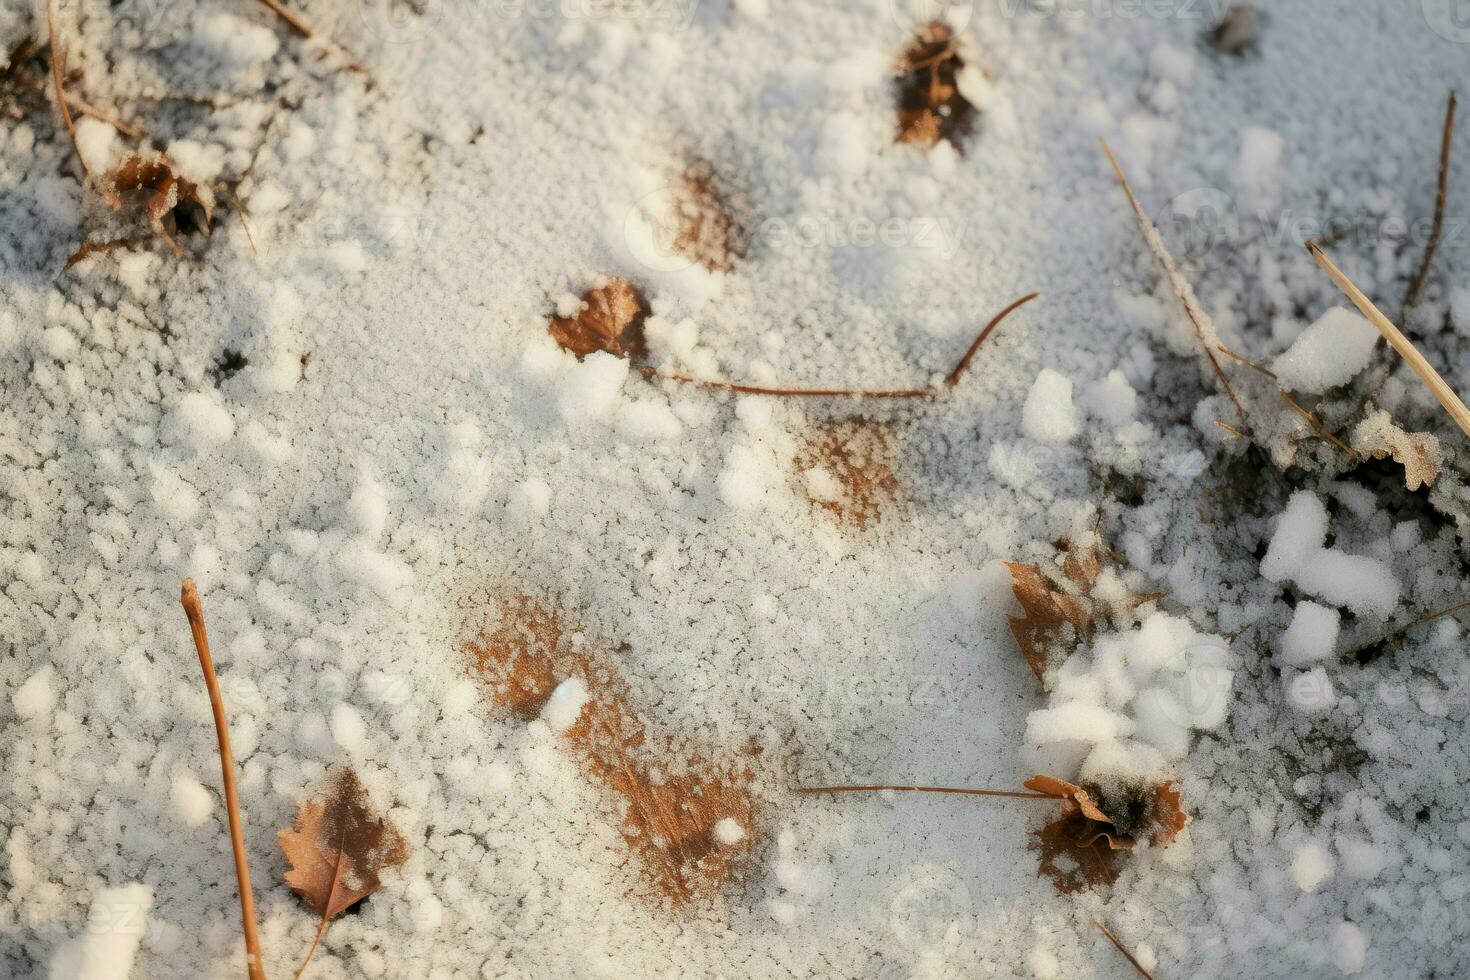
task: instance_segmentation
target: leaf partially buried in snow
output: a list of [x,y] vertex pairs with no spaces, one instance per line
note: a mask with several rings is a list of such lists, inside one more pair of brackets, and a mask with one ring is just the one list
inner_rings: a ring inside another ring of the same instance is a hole
[[340,769],[325,800],[309,800],[301,805],[294,828],[277,833],[280,846],[291,866],[285,876],[286,883],[309,903],[321,918],[316,937],[305,960],[309,961],[329,920],[379,889],[383,871],[402,865],[408,856],[408,845],[400,833],[387,820],[373,812],[364,789],[352,768]]
[[[1046,570],[1034,563],[1006,562],[1012,578],[1012,590],[1023,611],[1021,616],[1008,617],[1009,626],[1025,660],[1041,682],[1054,659],[1063,659],[1090,635],[1096,622],[1106,616],[1124,617],[1143,604],[1162,598],[1160,593],[1136,594],[1126,588],[1119,577],[1109,572],[1105,578],[1102,561],[1105,551],[1095,545],[1085,546],[1063,540],[1056,543],[1061,559]],[[1102,582],[1110,583],[1111,589],[1101,587]]]
[[614,278],[582,295],[580,311],[570,316],[552,316],[547,329],[558,345],[575,354],[579,360],[589,354],[601,351],[636,360],[646,352],[642,326],[650,312],[650,307],[638,289],[626,279]]
[[1095,548],[1072,547],[1063,542],[1065,556],[1060,569],[1063,582],[1059,584],[1048,578],[1037,564],[1006,562],[1012,577],[1012,590],[1023,611],[1022,617],[1009,617],[1009,625],[1023,656],[1039,680],[1043,680],[1051,653],[1064,645],[1069,650],[1088,633],[1095,614],[1089,594],[1100,573],[1100,563]]
[[1105,794],[1098,788],[1080,786],[1054,777],[1039,775],[1025,781],[1025,788],[1062,799],[1065,810],[1057,817],[1035,831],[1029,848],[1038,853],[1038,873],[1050,879],[1058,891],[1066,895],[1086,887],[1113,883],[1116,877],[1116,865],[1142,835],[1159,847],[1173,841],[1188,821],[1177,786],[1169,781],[1128,787]]
[[197,184],[177,174],[165,156],[160,156],[147,160],[134,153],[122,161],[117,168],[102,179],[101,193],[113,210],[123,210],[125,206],[134,207],[145,217],[153,231],[165,239],[177,255],[180,251],[176,238],[179,233],[198,230],[209,232],[214,202],[213,194],[209,187]]

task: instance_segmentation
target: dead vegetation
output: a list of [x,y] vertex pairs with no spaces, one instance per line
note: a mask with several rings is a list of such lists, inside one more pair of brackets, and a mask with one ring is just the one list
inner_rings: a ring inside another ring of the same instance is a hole
[[[646,889],[641,897],[676,908],[708,902],[745,871],[761,833],[750,767],[741,763],[721,765],[702,757],[671,758],[670,743],[641,718],[633,706],[613,655],[605,650],[573,647],[562,614],[534,597],[519,595],[498,602],[494,626],[470,640],[463,649],[472,674],[484,683],[488,702],[526,721],[537,719],[559,684],[580,677],[590,695],[576,721],[560,733],[590,778],[620,800],[622,837],[644,870]],[[716,836],[716,825],[729,818],[744,832],[740,840],[723,844]]]
[[1023,612],[1020,617],[1009,617],[1010,630],[1026,662],[1040,682],[1045,683],[1048,670],[1056,666],[1091,636],[1097,622],[1118,624],[1146,604],[1163,598],[1162,593],[1135,594],[1123,587],[1122,578],[1110,574],[1108,589],[1098,589],[1105,569],[1103,559],[1111,556],[1097,544],[1082,544],[1063,539],[1055,543],[1056,559],[1047,563],[1005,562],[1012,576],[1012,591]]
[[579,360],[594,352],[603,352],[635,361],[641,360],[647,353],[643,327],[651,310],[641,291],[625,278],[613,278],[585,292],[581,298],[581,310],[570,316],[551,316],[547,330],[558,345],[576,355]]
[[959,74],[965,67],[957,36],[949,25],[936,21],[922,27],[898,59],[896,86],[898,102],[898,142],[929,148],[944,140],[959,149],[963,138],[971,129],[979,111],[960,91]]
[[285,875],[285,882],[321,916],[313,941],[297,974],[298,979],[307,967],[331,919],[377,891],[382,885],[381,874],[404,864],[410,851],[402,833],[373,809],[365,788],[352,768],[341,768],[332,775],[328,791],[322,799],[303,801],[294,828],[278,832],[279,845],[291,866]]
[[[401,866],[409,855],[408,844],[398,830],[372,808],[364,787],[351,767],[338,768],[324,797],[302,801],[294,827],[278,832],[278,843],[291,866],[284,876],[285,883],[307,901],[320,917],[315,937],[296,974],[298,980],[305,971],[331,919],[380,889],[382,872]],[[253,895],[234,775],[234,766],[226,714],[214,667],[199,594],[192,580],[183,581],[181,598],[203,673],[217,735],[230,837],[240,899],[247,974],[250,980],[265,980],[264,959],[255,917]]]

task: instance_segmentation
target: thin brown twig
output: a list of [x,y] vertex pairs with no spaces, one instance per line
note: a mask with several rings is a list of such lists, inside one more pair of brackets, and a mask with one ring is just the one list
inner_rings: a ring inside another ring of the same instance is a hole
[[209,647],[200,596],[192,579],[185,579],[182,586],[181,598],[203,673],[216,728],[231,841],[239,888],[244,938],[247,956],[247,972],[250,980],[265,980],[261,950],[257,931],[249,873],[233,770],[234,766],[230,745],[225,711]]
[[946,387],[954,388],[967,369],[972,360],[991,333],[1010,313],[1039,296],[1039,292],[1034,291],[1019,298],[1000,311],[989,321],[945,380]]
[[50,66],[57,105],[79,161],[84,173],[89,173],[86,162],[81,153],[77,141],[74,122],[64,90],[61,62],[65,59],[59,51],[54,24],[52,3],[48,0],[46,13],[49,44]]
[[1246,438],[1242,432],[1234,427],[1228,424],[1218,420],[1214,420],[1214,424],[1227,431],[1238,438]]
[[1400,630],[1400,634],[1405,633],[1412,629],[1431,621],[1447,616],[1466,608],[1470,608],[1470,599],[1424,616],[1406,625]]
[[1436,197],[1431,230],[1420,265],[1404,300],[1403,318],[1407,318],[1408,313],[1418,302],[1429,273],[1432,261],[1441,237],[1446,204],[1454,122],[1457,102],[1455,92],[1450,90],[1443,128]]
[[263,4],[274,12],[281,19],[285,22],[303,38],[311,38],[315,32],[296,15],[283,6],[278,0],[259,0]]
[[850,389],[794,389],[765,387],[718,380],[704,379],[683,375],[664,373],[652,368],[645,368],[642,373],[648,378],[666,380],[702,387],[729,391],[744,394],[789,397],[824,397],[881,398],[925,398],[934,396],[934,389],[915,389],[862,391]]
[[246,233],[252,256],[258,258],[258,252],[253,234],[237,192],[237,188],[228,188],[231,203]]
[[1136,220],[1145,241],[1164,270],[1172,290],[1193,327],[1200,345],[1216,377],[1239,413],[1243,431],[1250,433],[1248,415],[1210,345],[1209,338],[1214,336],[1213,326],[1206,327],[1204,315],[1193,292],[1192,288],[1179,272],[1172,257],[1168,252],[1157,229],[1143,208],[1121,167],[1105,140],[1100,140],[1102,148],[1116,175],[1134,212]]
[[1414,345],[1314,242],[1307,242],[1307,248],[1314,259],[1358,309],[1379,331],[1411,367],[1465,434],[1470,435],[1470,410]]
[[1294,400],[1284,389],[1280,389],[1279,393],[1283,400],[1306,420],[1317,436],[1333,444],[1346,453],[1356,462],[1362,462],[1362,455],[1334,435],[1323,426],[1314,414]]
[[110,125],[120,133],[130,139],[141,140],[146,136],[141,129],[126,122],[116,115],[94,106],[75,96],[69,96],[68,101],[82,114],[97,119]]
[[[809,388],[783,388],[753,385],[660,372],[653,368],[646,368],[641,371],[646,378],[659,379],[744,394],[784,397],[843,397],[877,399],[905,399],[934,397],[940,392],[934,387],[917,389],[872,390]],[[960,360],[944,380],[945,387],[951,389],[961,380],[978,351],[994,330],[1009,314],[1039,296],[1039,292],[1032,292],[1014,301],[999,312],[985,325]]]
[[1223,344],[1218,344],[1217,348],[1223,353],[1242,364],[1273,380],[1277,380],[1277,374],[1236,352]]
[[990,796],[1026,799],[1038,799],[1059,800],[1063,799],[1049,794],[1031,792],[928,786],[876,785],[837,785],[833,786],[807,787],[794,788],[794,792],[801,794],[856,792],[898,791]]
[[1141,976],[1149,980],[1154,980],[1152,975],[1101,921],[1094,919],[1093,924],[1108,938],[1118,951],[1122,954]]

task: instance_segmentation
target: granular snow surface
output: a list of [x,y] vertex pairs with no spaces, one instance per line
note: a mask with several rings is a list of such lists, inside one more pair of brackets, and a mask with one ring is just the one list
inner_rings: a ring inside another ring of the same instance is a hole
[[[1223,4],[983,0],[914,12],[892,2],[300,0],[310,40],[247,0],[50,4],[78,121],[75,146],[54,107],[44,2],[3,0],[0,50],[19,53],[0,90],[0,754],[0,974],[64,979],[238,977],[244,954],[213,722],[177,594],[186,575],[202,592],[229,719],[267,969],[286,976],[310,944],[318,919],[287,887],[276,834],[347,765],[412,849],[378,892],[331,924],[310,968],[314,977],[1129,977],[1134,970],[1093,924],[1102,921],[1155,977],[1454,977],[1470,973],[1469,661],[1454,617],[1415,622],[1466,597],[1465,438],[1302,249],[1314,237],[1395,320],[1428,237],[1446,89],[1470,90],[1470,37],[1451,1],[1262,3],[1254,42],[1237,56],[1204,40]],[[749,811],[714,813],[703,842],[729,871],[708,894],[677,902],[625,832],[630,802],[590,775],[581,749],[610,710],[597,673],[561,678],[529,715],[499,704],[465,652],[519,596],[559,611],[568,649],[613,665],[619,708],[646,724],[652,784],[737,771]],[[1138,842],[1112,883],[1061,894],[1029,846],[1055,801],[911,794],[795,794],[796,786],[923,783],[1014,790],[1036,773],[1076,782],[1174,781],[1191,821],[1172,843]],[[1436,491],[1409,492],[1393,459],[1350,465],[1247,367],[1216,353],[1236,385],[1261,384],[1251,435],[1215,378],[1098,145],[1106,139],[1228,348],[1267,367],[1331,428],[1367,400],[1444,445]],[[1048,563],[1062,540],[1098,540],[1107,559],[1096,593],[1122,612],[1038,684],[1009,627],[1020,611],[1006,562]],[[65,267],[82,242],[119,238],[97,181],[138,143],[99,115],[138,126],[184,177],[216,192],[212,234],[141,235]],[[1456,390],[1470,391],[1470,181],[1456,163],[1434,271],[1404,326]],[[895,68],[918,27],[939,14],[955,29],[974,125],[933,148],[896,142]],[[649,302],[646,360],[560,350],[546,326],[611,277],[627,278]],[[694,261],[661,234],[678,177],[691,166],[713,173],[738,243],[727,263]],[[936,390],[932,399],[777,398],[657,379],[650,372],[774,387]],[[952,389],[941,382],[992,315],[1030,291]]]

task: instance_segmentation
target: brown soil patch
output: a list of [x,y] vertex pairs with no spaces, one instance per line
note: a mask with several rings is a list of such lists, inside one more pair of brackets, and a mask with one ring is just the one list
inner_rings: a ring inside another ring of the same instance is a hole
[[[647,897],[679,907],[710,900],[746,867],[759,835],[749,767],[716,765],[701,757],[674,754],[670,740],[652,729],[634,710],[614,659],[603,650],[572,649],[562,615],[542,601],[523,595],[499,601],[498,622],[464,646],[473,674],[484,680],[490,703],[528,721],[537,717],[559,682],[581,676],[591,695],[576,723],[562,733],[590,776],[623,801],[621,835],[646,871]],[[725,817],[735,820],[745,832],[744,840],[726,846],[715,839],[714,826]]]

